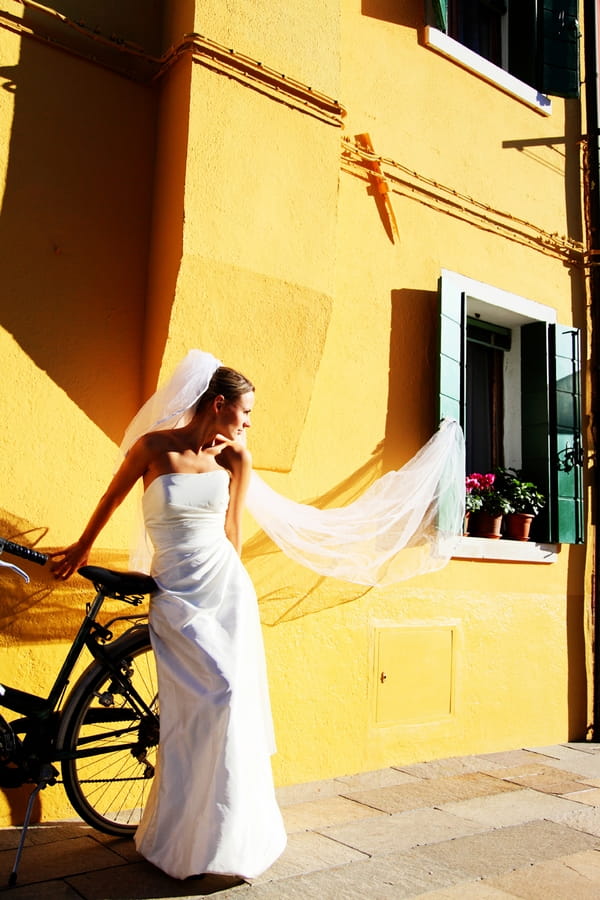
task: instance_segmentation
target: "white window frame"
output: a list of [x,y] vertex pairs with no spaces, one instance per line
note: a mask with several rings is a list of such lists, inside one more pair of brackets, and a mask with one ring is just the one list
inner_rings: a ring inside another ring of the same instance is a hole
[[[528,322],[543,321],[549,324],[557,324],[556,310],[540,303],[448,270],[442,269],[442,277],[454,283],[460,292],[465,294],[467,299],[467,315],[476,317],[478,313],[483,320],[513,328],[514,352],[505,354],[504,374],[505,378],[505,398],[511,397],[510,405],[505,402],[505,443],[506,465],[520,468],[520,431],[512,427],[521,420],[520,398],[521,394],[520,371],[520,344],[518,327]],[[452,558],[506,560],[541,563],[551,563],[557,560],[557,545],[470,537],[459,538]]]

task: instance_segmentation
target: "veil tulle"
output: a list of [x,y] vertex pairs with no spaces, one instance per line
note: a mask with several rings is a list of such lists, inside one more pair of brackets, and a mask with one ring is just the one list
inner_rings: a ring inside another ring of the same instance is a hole
[[401,468],[381,476],[354,502],[344,507],[321,509],[289,500],[272,489],[254,472],[249,486],[247,506],[261,527],[288,556],[320,574],[364,585],[383,586],[441,568],[448,562],[463,529],[464,509],[464,442],[462,430],[456,421],[444,418],[439,429],[419,452]]
[[[457,539],[462,533],[464,513],[464,440],[461,428],[455,420],[445,419],[424,447],[402,467],[379,478],[354,502],[344,507],[323,510],[287,499],[275,491],[253,471],[247,498],[247,506],[259,525],[288,556],[320,574],[365,585],[386,585],[443,567],[451,557]],[[147,401],[127,428],[120,449],[124,455],[139,436],[147,432],[184,425],[189,419],[220,363],[213,355],[193,349],[178,366],[169,382]],[[132,568],[149,572],[151,549],[145,536],[140,510],[140,530],[145,539],[135,541],[130,560]]]
[[124,456],[139,437],[149,432],[183,426],[190,420],[199,400],[206,390],[215,371],[222,365],[221,361],[206,352],[195,349],[190,351],[179,364],[168,382],[154,393],[144,404],[126,428],[120,447],[120,452]]

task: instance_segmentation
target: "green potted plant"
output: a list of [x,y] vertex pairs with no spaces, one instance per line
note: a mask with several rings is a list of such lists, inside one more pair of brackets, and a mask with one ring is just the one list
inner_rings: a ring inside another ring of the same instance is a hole
[[534,483],[523,479],[520,472],[514,469],[497,469],[495,482],[508,501],[509,508],[506,512],[504,521],[506,537],[515,540],[528,541],[532,520],[545,505],[545,498]]
[[501,538],[501,525],[503,515],[508,512],[510,508],[507,500],[496,481],[496,473],[472,473],[466,477],[466,490],[465,507],[470,512],[469,519],[469,535],[497,539]]

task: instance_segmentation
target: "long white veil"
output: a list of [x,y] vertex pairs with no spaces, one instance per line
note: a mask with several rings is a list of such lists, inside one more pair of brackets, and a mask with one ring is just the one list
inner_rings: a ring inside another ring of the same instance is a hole
[[321,574],[364,585],[383,586],[443,567],[449,560],[458,538],[462,533],[464,513],[464,442],[462,430],[456,421],[446,419],[425,446],[399,470],[389,472],[377,480],[355,501],[344,507],[322,509],[292,501],[273,490],[254,471],[247,498],[248,508],[266,533],[291,558]]

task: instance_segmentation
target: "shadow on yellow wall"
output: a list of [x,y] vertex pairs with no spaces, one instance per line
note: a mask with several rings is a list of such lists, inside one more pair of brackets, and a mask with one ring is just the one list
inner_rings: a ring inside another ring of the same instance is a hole
[[[77,574],[67,582],[58,582],[53,579],[48,564],[43,567],[6,554],[5,560],[14,563],[27,572],[32,581],[27,585],[18,575],[7,570],[0,570],[1,585],[0,594],[0,644],[17,646],[25,644],[47,644],[51,642],[61,644],[73,638],[82,620],[86,604],[94,594],[93,584]],[[4,510],[0,510],[0,536],[33,548],[41,549],[40,545],[46,534],[46,528],[32,526]],[[110,568],[127,569],[126,554],[121,550],[95,550],[94,563]],[[103,609],[102,620],[128,614],[131,610],[117,601],[106,600]],[[143,605],[135,614],[142,616],[147,607]],[[53,548],[44,545],[42,552],[50,552]],[[84,657],[89,661],[88,654],[84,652]],[[50,678],[54,672],[48,672]]]
[[[0,324],[11,333],[25,352],[109,437],[117,438],[139,399],[139,379],[149,231],[151,216],[156,92],[105,69],[26,36],[11,38],[3,13],[3,46],[12,56],[0,71],[1,111],[0,140],[8,150],[8,159],[0,153],[0,244],[3,261],[3,288],[0,303]],[[40,26],[39,20],[30,21],[31,11],[23,12],[23,26]]]
[[[243,544],[243,556],[259,597],[261,620],[265,625],[273,626],[319,612],[361,598],[372,589],[367,586],[357,585],[316,574],[285,556],[264,532],[262,530]],[[374,451],[373,457],[358,470],[326,493],[307,502],[319,508],[330,508],[344,506],[356,499],[381,473],[382,445]]]

